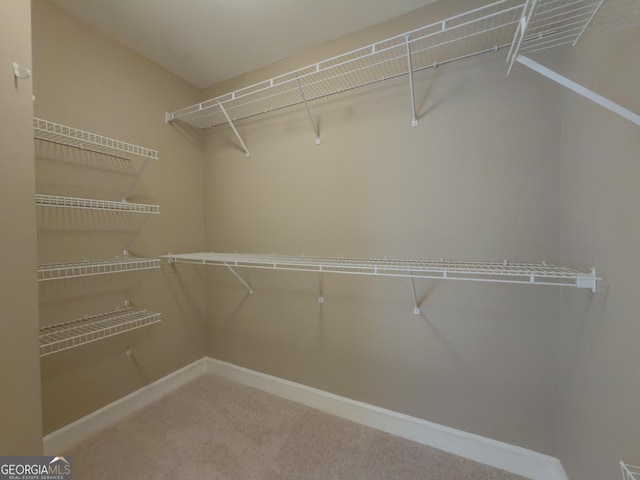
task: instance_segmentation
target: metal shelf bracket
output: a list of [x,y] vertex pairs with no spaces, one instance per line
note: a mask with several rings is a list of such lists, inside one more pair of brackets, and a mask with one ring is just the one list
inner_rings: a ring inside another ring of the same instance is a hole
[[412,118],[412,126],[414,127],[418,125],[418,121],[416,112],[415,99],[414,83],[413,74],[412,55],[410,39],[410,35],[406,35],[405,38],[407,49],[407,54],[408,72],[410,91],[411,96]]
[[640,480],[640,467],[632,465],[626,464],[621,461],[620,464],[623,476],[623,480]]
[[319,131],[311,113],[308,103],[300,82],[299,78],[295,75],[296,82],[309,119],[313,131],[315,135],[315,141],[316,145],[320,145],[320,138]]
[[228,114],[226,110],[220,101],[217,102],[217,103],[236,136],[241,145],[245,152],[245,155],[248,159],[250,156],[250,154],[245,144],[236,128]]
[[613,112],[640,126],[640,115],[633,112],[588,89],[577,83],[538,63],[525,56],[519,55],[516,60],[520,63],[563,86]]
[[224,264],[231,272],[247,289],[250,295],[254,293],[252,289],[247,282],[245,282],[242,278],[227,262],[223,262]]
[[419,315],[421,314],[420,306],[417,299],[416,291],[415,287],[414,278],[415,277],[411,276],[410,279],[413,297],[414,305],[414,314]]
[[536,9],[537,0],[527,0],[524,6],[520,20],[518,24],[514,38],[507,56],[507,61],[509,64],[507,75],[509,75],[511,71],[515,61],[518,56],[523,40],[524,40],[533,15]]
[[309,276],[308,274],[305,274],[305,278],[308,283],[315,294],[318,298],[318,302],[319,304],[323,304],[324,302],[324,298],[321,291],[315,284]]

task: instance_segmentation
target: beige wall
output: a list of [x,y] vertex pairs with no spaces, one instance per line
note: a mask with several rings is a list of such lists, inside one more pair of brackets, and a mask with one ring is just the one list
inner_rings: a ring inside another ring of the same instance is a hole
[[[565,263],[593,265],[605,280],[603,287],[592,299],[571,291],[563,292],[560,341],[558,454],[572,479],[594,480],[620,478],[618,461],[640,465],[640,387],[638,339],[640,335],[638,283],[640,228],[638,180],[640,176],[640,130],[638,126],[565,89],[562,94],[562,146],[561,257]],[[637,82],[640,75],[640,60],[637,49],[640,42],[640,29],[618,32],[592,30],[573,50],[566,52],[557,68],[570,78],[635,112],[640,112]]]
[[[38,259],[39,263],[116,257],[128,244],[132,255],[154,257],[174,251],[198,251],[204,248],[203,180],[202,151],[200,144],[164,122],[164,112],[195,102],[200,92],[160,67],[116,43],[45,0],[36,0],[32,3],[35,116],[158,150],[160,160],[151,162],[129,200],[160,205],[160,216],[150,216],[145,225],[140,215],[39,208],[37,214],[38,236]],[[203,281],[196,273],[175,271],[164,262],[161,270],[44,283],[40,285],[41,323],[50,324],[117,309],[128,298],[136,306],[162,313],[162,323],[44,358],[42,364],[44,431],[48,433],[205,355]],[[131,167],[124,162],[36,141],[36,163],[37,191],[44,193],[120,200],[133,179]],[[134,357],[125,356],[127,345],[133,347]],[[136,169],[142,163],[134,159]]]
[[11,64],[17,61],[23,70],[31,67],[30,12],[29,3],[18,0],[0,2],[0,63],[2,70],[0,77],[0,102],[3,114],[0,120],[0,203],[0,255],[3,265],[0,274],[1,305],[0,310],[0,379],[2,390],[0,397],[0,455],[36,455],[42,453],[38,342],[37,344],[38,312],[35,251],[36,247],[32,126],[32,79],[15,82]]
[[[420,124],[412,129],[407,78],[311,105],[321,130],[322,143],[317,147],[305,112],[301,109],[238,122],[237,126],[252,154],[245,159],[230,128],[221,126],[208,133],[206,147],[206,247],[213,251],[367,257],[440,258],[478,260],[557,261],[560,190],[558,89],[523,68],[506,77],[503,51],[441,67],[415,75]],[[418,295],[424,299],[422,316],[414,316],[409,280],[313,275],[322,285],[326,303],[320,306],[302,274],[265,271],[240,271],[255,290],[251,297],[228,271],[212,268],[208,310],[210,314],[209,354],[220,359],[356,399],[543,452],[553,453],[556,391],[555,306],[557,288],[417,281]],[[209,95],[244,85],[364,44],[357,41],[378,39],[442,17],[433,7],[412,15],[342,40],[208,90]]]
[[[616,478],[619,459],[638,464],[637,352],[637,295],[633,292],[637,238],[638,128],[519,66],[506,78],[502,52],[439,67],[415,76],[420,125],[412,129],[406,78],[311,105],[321,130],[322,144],[316,147],[305,112],[299,108],[237,123],[252,156],[246,160],[228,126],[215,128],[206,135],[203,149],[197,136],[162,123],[163,113],[450,15],[475,2],[442,2],[200,92],[43,0],[33,0],[35,115],[158,149],[161,161],[151,164],[131,200],[161,204],[161,215],[150,219],[138,235],[140,218],[37,211],[39,262],[115,256],[131,241],[131,253],[147,256],[203,250],[260,253],[561,262],[585,270],[595,265],[607,282],[595,297],[585,290],[448,282],[416,281],[423,314],[414,315],[408,280],[327,275],[310,277],[322,287],[326,302],[320,306],[302,274],[265,271],[239,271],[255,290],[251,297],[228,271],[181,265],[156,272],[83,282],[60,282],[39,286],[41,318],[47,324],[109,309],[129,297],[134,303],[163,313],[164,323],[43,360],[44,432],[49,432],[199,357],[203,354],[457,428],[559,456],[573,479]],[[639,37],[638,31],[583,39],[576,50],[543,56],[556,69],[639,112],[635,84],[639,66],[628,62]],[[61,149],[37,145],[37,189],[42,192],[114,198],[125,188],[130,176],[120,162],[103,169],[95,158],[70,157]],[[38,410],[21,397],[16,404],[1,403],[25,441],[19,450],[32,452],[40,417],[12,413]],[[37,402],[35,342],[30,352],[12,342],[2,352],[30,355],[22,370],[3,371],[2,377],[24,382],[31,401]],[[12,182],[11,199],[32,197],[33,172],[13,172],[32,186]],[[36,317],[35,291],[31,299],[8,308],[6,317]],[[20,221],[21,237],[1,239],[23,245],[33,242],[33,223]],[[23,115],[29,116],[28,83],[18,93]],[[26,327],[25,343],[33,342],[35,326],[27,321],[6,328]],[[2,281],[27,292],[13,274]],[[133,360],[123,354],[127,345],[135,347]],[[19,213],[24,220],[34,216],[32,207]],[[34,263],[27,255],[11,259]],[[7,83],[9,98],[17,92]]]

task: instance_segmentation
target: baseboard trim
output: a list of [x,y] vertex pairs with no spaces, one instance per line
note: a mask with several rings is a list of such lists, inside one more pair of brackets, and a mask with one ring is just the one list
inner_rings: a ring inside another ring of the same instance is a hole
[[434,423],[421,419],[339,396],[334,394],[211,358],[206,358],[208,371],[223,377],[334,415],[432,447],[534,480],[568,480],[558,459],[526,449]]
[[526,449],[441,425],[414,417],[361,402],[209,357],[205,357],[87,415],[58,430],[43,437],[45,455],[57,455],[64,452],[129,415],[138,411],[204,374],[211,373],[298,403],[432,447],[534,480],[570,480],[558,459]]
[[182,368],[111,403],[43,437],[44,453],[48,455],[58,455],[64,453],[76,445],[127,416],[138,411],[156,401],[165,395],[174,391],[195,378],[207,373],[209,363],[203,358]]

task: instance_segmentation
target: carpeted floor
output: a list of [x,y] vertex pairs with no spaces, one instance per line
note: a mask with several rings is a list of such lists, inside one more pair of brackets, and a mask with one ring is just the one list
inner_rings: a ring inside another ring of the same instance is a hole
[[68,452],[72,456],[74,478],[81,480],[201,479],[214,480],[268,480],[279,479],[302,480],[398,480],[409,479],[438,480],[523,480],[517,476],[336,417],[213,375],[205,375],[141,411],[129,417]]

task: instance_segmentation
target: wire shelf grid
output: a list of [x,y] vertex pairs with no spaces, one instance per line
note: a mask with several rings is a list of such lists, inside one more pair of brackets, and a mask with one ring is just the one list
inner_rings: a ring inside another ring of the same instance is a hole
[[409,73],[409,57],[411,61],[411,71],[415,72],[511,45],[514,59],[519,53],[529,53],[564,44],[577,42],[605,0],[500,0],[495,2],[317,63],[167,114],[167,121],[180,120],[198,128],[210,128],[228,122],[227,115],[234,121],[291,107],[405,75]]
[[40,328],[40,353],[41,357],[73,348],[116,335],[153,324],[161,321],[161,314],[131,307],[122,309],[50,326]]
[[623,480],[640,480],[640,466],[636,466],[627,464],[620,462],[621,468],[622,470]]
[[538,0],[528,27],[519,54],[526,54],[566,44],[575,44],[581,36],[603,4],[604,0]]
[[146,270],[160,268],[160,259],[142,258],[135,257],[123,259],[119,258],[93,261],[84,261],[69,263],[57,263],[38,265],[38,281],[46,281],[82,277],[116,273]]
[[544,263],[478,262],[469,262],[446,260],[366,259],[354,258],[337,258],[271,255],[233,254],[206,252],[202,253],[176,254],[164,255],[171,262],[265,269],[383,276],[434,279],[446,279],[506,283],[571,286],[595,290],[598,278],[593,271],[587,273],[566,267]]
[[124,200],[120,201],[92,199],[75,197],[60,196],[54,195],[36,194],[36,205],[44,207],[56,207],[95,210],[137,213],[148,214],[159,214],[159,205],[144,204],[128,202]]
[[407,74],[409,48],[412,61],[412,71],[418,71],[455,60],[497,49],[510,44],[522,12],[524,0],[500,0],[490,4],[320,62],[167,114],[168,121],[180,120],[199,128],[207,128],[226,123],[225,109],[233,121],[302,104],[305,100],[312,101]]
[[70,127],[50,121],[37,118],[33,118],[34,135],[36,139],[40,140],[64,145],[89,151],[124,158],[130,158],[126,155],[134,155],[149,159],[158,159],[158,151],[110,138],[86,131]]

